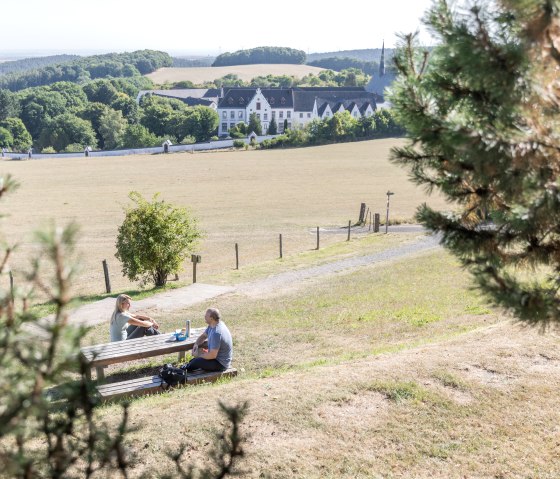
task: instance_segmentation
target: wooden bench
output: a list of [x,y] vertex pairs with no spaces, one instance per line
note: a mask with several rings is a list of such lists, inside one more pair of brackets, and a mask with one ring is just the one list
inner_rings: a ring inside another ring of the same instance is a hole
[[95,345],[81,348],[81,355],[87,361],[90,366],[87,375],[91,380],[91,370],[95,367],[97,375],[97,379],[100,383],[104,378],[104,368],[108,365],[156,356],[164,355],[178,352],[179,360],[184,359],[186,351],[191,350],[196,340],[205,330],[205,328],[192,329],[190,337],[183,341],[176,341],[174,335],[169,333],[121,341]]
[[[107,384],[98,385],[98,393],[103,401],[120,398],[131,397],[161,392],[165,391],[162,387],[162,379],[158,375],[140,378]],[[230,368],[222,372],[210,372],[198,370],[188,374],[186,384],[196,384],[204,382],[214,382],[221,378],[237,376],[237,371],[235,368]],[[185,385],[178,385],[174,387],[181,387]]]

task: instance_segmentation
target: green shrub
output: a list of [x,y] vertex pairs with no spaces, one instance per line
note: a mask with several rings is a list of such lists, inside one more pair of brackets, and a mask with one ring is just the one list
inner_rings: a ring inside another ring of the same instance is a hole
[[158,199],[158,194],[154,195],[151,202],[147,201],[137,192],[133,191],[128,195],[135,205],[125,209],[125,220],[119,228],[116,244],[117,253],[115,255],[123,264],[122,273],[132,281],[139,280],[143,283],[151,281],[157,286],[162,286],[166,284],[168,275],[178,273],[181,269],[183,263],[202,236],[196,221],[185,208],[179,208]]
[[235,139],[233,142],[234,149],[235,148],[244,148],[245,144],[246,144],[244,140],[239,139]]
[[49,146],[50,147],[46,147],[41,150],[41,153],[48,154],[56,153],[56,151],[53,147]]

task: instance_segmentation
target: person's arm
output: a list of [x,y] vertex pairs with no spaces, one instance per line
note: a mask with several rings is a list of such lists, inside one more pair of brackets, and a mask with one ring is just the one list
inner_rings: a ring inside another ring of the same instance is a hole
[[131,315],[128,321],[129,326],[130,325],[141,326],[141,327],[148,328],[152,326],[152,322],[140,319],[136,319],[138,318],[134,315]]
[[209,352],[199,354],[198,357],[209,360],[216,359],[219,351],[219,349],[212,349],[208,351]]
[[155,330],[159,328],[159,324],[152,318],[148,316],[144,315],[136,314],[131,314],[132,317],[139,320],[146,321],[150,323],[150,326],[146,326],[148,327],[153,326]]
[[207,337],[207,336],[206,332],[203,332],[196,340],[193,346],[192,353],[193,357],[199,357],[199,347],[206,341]]

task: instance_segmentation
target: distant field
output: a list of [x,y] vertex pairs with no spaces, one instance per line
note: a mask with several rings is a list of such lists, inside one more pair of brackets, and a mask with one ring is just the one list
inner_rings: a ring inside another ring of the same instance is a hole
[[[0,231],[12,241],[23,241],[11,264],[17,270],[28,264],[30,250],[29,233],[48,218],[55,218],[60,225],[74,219],[82,226],[81,248],[84,267],[77,289],[80,294],[103,292],[104,287],[101,260],[108,259],[114,290],[133,287],[120,273],[120,265],[114,256],[117,228],[123,220],[123,206],[129,203],[127,194],[134,189],[149,198],[156,192],[161,192],[162,198],[177,204],[191,207],[207,235],[199,249],[203,262],[197,275],[201,283],[210,275],[226,271],[234,266],[234,243],[239,243],[241,265],[278,258],[278,234],[283,233],[284,256],[315,248],[314,227],[341,226],[357,220],[360,203],[365,202],[375,211],[384,215],[387,189],[394,191],[391,201],[391,217],[411,218],[419,204],[426,200],[443,207],[443,200],[428,196],[408,180],[406,172],[388,162],[389,148],[402,142],[395,138],[299,149],[135,156],[112,158],[80,158],[22,161],[0,161],[0,174],[12,173],[21,184],[20,189],[0,203],[0,212],[9,214],[1,220]],[[322,244],[345,240],[342,235],[323,235]]]
[[146,76],[157,84],[162,84],[166,82],[175,82],[189,80],[196,84],[214,80],[222,77],[228,74],[235,74],[244,81],[249,81],[253,78],[258,76],[275,75],[284,75],[295,76],[300,78],[310,73],[316,74],[325,69],[304,65],[278,64],[259,64],[257,65],[245,65],[222,67],[173,68],[162,68]]

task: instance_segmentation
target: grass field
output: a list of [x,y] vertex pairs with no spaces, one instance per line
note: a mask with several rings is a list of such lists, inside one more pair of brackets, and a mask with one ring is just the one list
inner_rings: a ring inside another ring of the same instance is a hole
[[[199,282],[235,267],[234,244],[239,242],[241,267],[278,257],[278,234],[283,233],[284,252],[286,256],[313,249],[315,245],[314,227],[319,226],[342,226],[357,219],[360,202],[365,202],[375,211],[384,214],[387,188],[394,191],[391,201],[391,217],[411,218],[417,206],[424,201],[443,207],[443,201],[435,197],[428,198],[423,191],[408,181],[406,172],[388,162],[389,149],[401,140],[385,139],[364,142],[285,150],[197,153],[106,158],[82,158],[0,162],[0,174],[11,173],[21,184],[20,189],[6,199],[3,207],[8,216],[2,219],[2,230],[10,241],[21,241],[20,249],[15,252],[12,264],[16,278],[27,265],[32,246],[30,232],[52,217],[60,224],[76,219],[82,227],[80,246],[83,268],[76,289],[78,294],[95,294],[105,291],[101,261],[107,258],[114,290],[135,288],[120,273],[120,265],[114,256],[117,229],[124,217],[123,208],[128,202],[128,192],[135,190],[148,197],[159,191],[163,199],[192,208],[207,236],[197,250],[204,257],[197,274]],[[323,235],[320,243],[324,245],[345,240],[344,233],[337,235]],[[190,272],[182,277],[188,279]]]
[[262,76],[273,75],[277,76],[282,75],[294,76],[299,79],[310,73],[316,75],[325,69],[306,65],[274,64],[258,64],[256,65],[242,65],[222,67],[171,68],[162,68],[154,72],[147,75],[154,83],[159,84],[170,83],[188,80],[196,84],[200,84],[207,81],[211,82],[228,74],[234,74],[244,81],[249,81],[258,76]]
[[[187,442],[188,462],[201,464],[223,420],[217,413],[217,400],[233,404],[249,400],[250,410],[241,432],[248,435],[243,477],[258,478],[527,478],[552,478],[560,475],[560,434],[556,392],[560,386],[560,337],[556,334],[543,335],[511,325],[502,313],[490,309],[471,287],[470,278],[447,253],[437,252],[339,275],[309,285],[295,292],[278,291],[273,297],[253,298],[231,294],[210,303],[219,307],[234,334],[235,365],[241,372],[237,378],[210,386],[188,388],[133,401],[130,412],[132,426],[140,428],[126,441],[134,464],[133,477],[137,477],[153,468],[152,456],[159,455],[158,473],[173,472],[172,462],[163,459],[167,450],[176,451],[180,442]],[[202,313],[210,302],[162,317],[162,327],[170,330],[187,317],[195,318],[194,327],[202,326]],[[351,242],[361,253],[379,248],[380,237],[371,236]],[[104,406],[100,416],[114,427],[118,404]],[[137,374],[150,374],[161,360],[138,363]],[[93,337],[106,335],[106,326],[100,325],[91,333]]]

